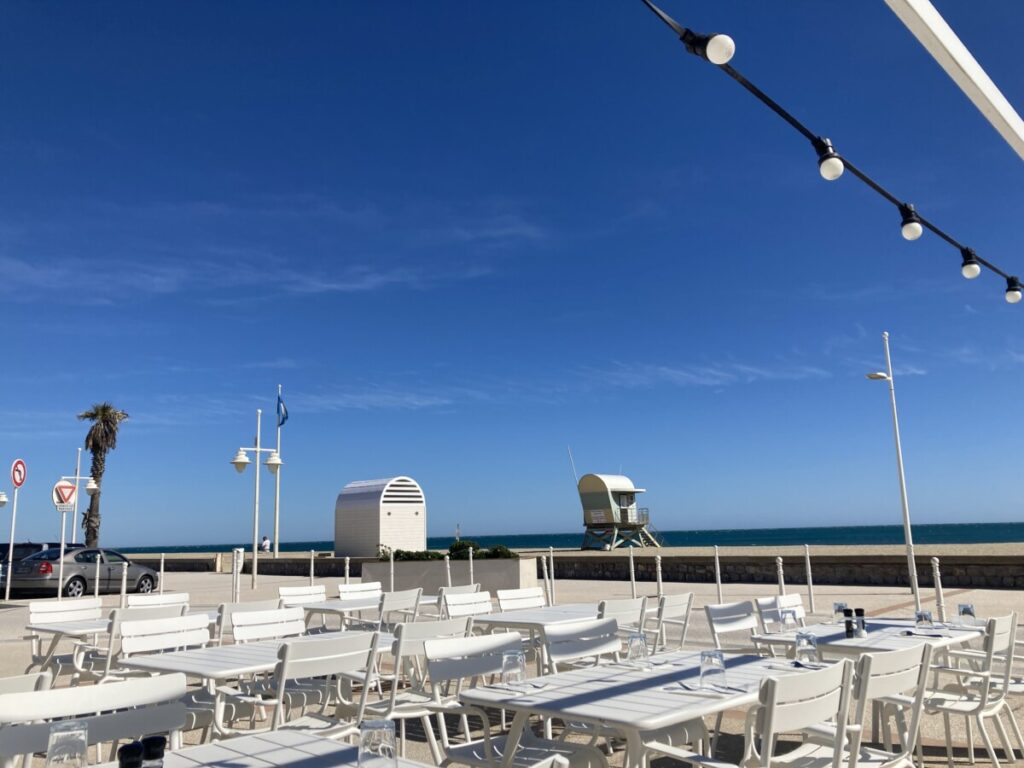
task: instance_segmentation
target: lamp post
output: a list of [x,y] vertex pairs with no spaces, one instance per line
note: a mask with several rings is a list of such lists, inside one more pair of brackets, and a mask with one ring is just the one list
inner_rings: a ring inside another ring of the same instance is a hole
[[886,371],[867,373],[867,379],[888,382],[891,404],[900,491],[905,542],[911,590],[913,594],[915,605],[915,610],[920,611],[921,605],[916,568],[907,493],[894,386],[893,373],[889,345],[889,332],[883,332],[882,336],[884,345],[886,365]]
[[[86,480],[86,493],[92,498],[99,490],[99,486],[92,476],[80,476],[80,468],[81,448],[78,448],[78,463],[75,476],[61,476],[60,481],[75,481],[75,487],[72,532],[76,530],[78,515],[78,485],[81,480]],[[58,577],[57,594],[58,600],[62,600],[63,592],[64,557],[66,548],[66,511],[61,510],[61,527],[60,556],[58,570]]]
[[278,451],[274,448],[265,448],[261,446],[261,425],[262,409],[256,409],[257,419],[255,442],[255,446],[249,447],[240,447],[231,462],[237,471],[241,474],[251,462],[247,452],[254,452],[257,464],[255,474],[252,553],[253,557],[251,580],[251,586],[254,590],[257,585],[257,565],[258,555],[260,479],[259,465],[260,453],[270,453],[264,464],[272,474],[276,475],[282,464]]
[[[0,509],[7,505],[8,497],[4,491],[0,490]],[[12,570],[10,561],[7,564],[6,580],[9,584],[11,577],[11,572]],[[2,570],[0,571],[0,575],[4,575]],[[9,586],[7,589],[7,594],[9,594]]]

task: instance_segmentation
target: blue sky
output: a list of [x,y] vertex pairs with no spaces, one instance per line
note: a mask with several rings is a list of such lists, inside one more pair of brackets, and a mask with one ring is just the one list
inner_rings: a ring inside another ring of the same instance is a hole
[[[580,471],[624,472],[649,491],[645,499],[661,529],[898,522],[899,508],[886,387],[863,378],[882,363],[881,331],[891,332],[912,513],[919,522],[1019,521],[1024,308],[1006,305],[1000,278],[961,279],[958,254],[931,236],[905,243],[896,213],[848,175],[826,184],[808,144],[715,68],[689,55],[639,1],[613,3],[194,3],[6,4],[0,14],[0,166],[0,317],[5,355],[0,387],[0,463],[24,457],[30,469],[19,507],[19,538],[57,535],[49,487],[72,466],[85,430],[74,414],[107,399],[132,414],[108,463],[103,498],[103,541],[109,545],[238,542],[251,535],[252,469],[240,478],[227,462],[252,435],[257,406],[271,412],[279,382],[291,415],[283,435],[283,539],[330,539],[336,493],[350,480],[409,473],[427,491],[430,534],[565,531],[582,528],[566,450],[571,444]],[[696,30],[728,32],[738,43],[733,64],[879,180],[1005,270],[1024,273],[1021,162],[882,3],[665,1],[665,9]],[[936,4],[1014,105],[1024,104],[1019,48],[1024,16],[1014,1],[971,6],[944,0]]]

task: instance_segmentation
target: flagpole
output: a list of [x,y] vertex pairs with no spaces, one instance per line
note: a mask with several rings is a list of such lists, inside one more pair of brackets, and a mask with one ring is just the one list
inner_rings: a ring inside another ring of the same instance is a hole
[[[276,560],[279,556],[279,544],[280,540],[279,521],[280,497],[280,487],[281,481],[280,468],[275,474],[274,530],[273,539],[273,556]],[[278,401],[276,409],[277,418],[276,449],[279,457],[281,450],[281,428],[282,424],[281,415],[281,401],[282,387],[279,383],[278,388]]]

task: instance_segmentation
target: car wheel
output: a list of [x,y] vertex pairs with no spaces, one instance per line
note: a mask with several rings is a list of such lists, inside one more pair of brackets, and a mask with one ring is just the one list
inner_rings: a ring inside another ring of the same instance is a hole
[[81,577],[74,577],[65,586],[64,591],[65,597],[76,598],[81,597],[85,594],[86,588],[86,583]]
[[152,593],[154,586],[154,582],[151,576],[145,574],[139,581],[137,587],[137,593]]

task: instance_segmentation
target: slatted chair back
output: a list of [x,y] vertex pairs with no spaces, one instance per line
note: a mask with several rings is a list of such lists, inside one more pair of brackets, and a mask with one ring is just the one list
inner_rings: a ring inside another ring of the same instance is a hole
[[508,632],[499,634],[428,640],[424,641],[424,653],[427,665],[427,672],[435,702],[440,703],[449,690],[450,684],[454,683],[456,696],[466,680],[475,683],[478,679],[501,673],[503,654],[507,651],[520,651],[522,639],[518,632]]
[[759,621],[753,604],[750,600],[737,602],[711,605],[705,605],[705,612],[715,647],[721,650],[722,646],[721,635],[738,632],[746,632],[749,637],[759,629]]
[[318,602],[322,602],[327,599],[326,592],[326,585],[322,585],[290,587],[279,587],[278,591],[279,595],[279,607],[284,608],[288,608]]
[[141,653],[150,653],[180,650],[208,645],[211,639],[211,635],[208,616],[204,614],[188,614],[172,618],[120,621],[120,655],[125,657]]
[[232,633],[237,643],[274,639],[281,639],[302,636],[306,631],[303,608],[298,607],[263,611],[235,612],[231,615]]
[[338,584],[338,595],[341,600],[348,600],[364,598],[379,599],[383,593],[382,582],[366,582],[362,583]]
[[163,733],[177,734],[186,723],[186,706],[181,700],[186,691],[186,680],[184,674],[171,674],[106,683],[98,686],[72,687],[8,694],[0,697],[0,764],[5,768],[13,768],[16,758],[23,755],[28,761],[34,753],[43,753],[47,750],[51,721],[71,718],[83,720],[86,726],[88,744],[94,744]]
[[420,601],[422,596],[422,588],[383,593],[380,606],[380,616],[378,628],[389,628],[404,622],[415,622],[419,612]]
[[983,647],[985,658],[982,670],[989,671],[991,684],[988,693],[988,702],[994,703],[1003,698],[1009,693],[1012,683],[1013,659],[1017,625],[1017,613],[1012,613],[1006,616],[989,619],[986,625],[986,631]]
[[496,594],[500,611],[505,611],[546,607],[547,605],[544,589],[540,587],[529,587],[519,589],[497,590]]
[[[470,637],[473,621],[471,616],[443,620],[436,621],[398,624],[394,629],[395,639],[392,648],[396,678],[404,674],[413,686],[422,687],[425,677],[423,671],[422,660],[425,655],[424,643],[429,640],[460,638]],[[393,704],[401,687],[396,684],[391,686],[391,699]]]
[[[753,726],[752,730],[748,730],[743,765],[770,766],[776,738],[779,734],[797,732],[827,723],[838,724],[833,747],[833,768],[839,768],[846,763],[844,755],[846,728],[849,712],[852,669],[852,662],[846,660],[822,669],[799,674],[792,674],[766,678],[762,683],[759,694],[760,710],[747,719]],[[761,754],[757,756],[756,745],[760,741]]]
[[692,592],[664,595],[659,599],[656,617],[655,634],[655,648],[660,649],[666,648],[668,643],[668,628],[675,627],[679,629],[679,638],[678,647],[682,648],[686,641],[690,617],[694,596]]
[[621,634],[640,631],[645,623],[647,602],[648,598],[645,596],[637,598],[616,599],[601,601],[598,607],[598,618],[605,619],[611,618],[616,620]]
[[480,586],[479,582],[474,584],[451,586],[443,586],[439,588],[438,595],[438,601],[439,611],[438,618],[448,618],[445,612],[445,599],[446,595],[469,594],[479,592]]
[[172,604],[170,605],[113,609],[109,615],[109,619],[106,648],[82,646],[76,649],[76,661],[75,665],[79,675],[79,680],[86,679],[102,680],[117,672],[113,667],[122,650],[121,626],[126,621],[144,621],[176,618],[183,615],[187,608],[186,604]]
[[104,618],[104,612],[101,598],[78,598],[74,599],[48,602],[38,601],[29,603],[29,624],[53,624],[74,621],[91,620]]
[[49,670],[30,673],[0,678],[0,696],[10,693],[22,693],[49,689],[53,679],[53,675]]
[[[364,676],[361,695],[356,709],[351,719],[354,733],[363,718],[367,695],[373,686],[371,677],[376,667],[378,633],[358,632],[343,632],[287,641],[281,647],[278,654],[279,660],[274,672],[277,685],[276,704],[271,727],[275,730],[284,724],[287,687],[290,681],[318,678],[328,678],[334,675],[343,675],[350,678],[360,674]],[[338,738],[346,734],[332,733],[332,738]]]
[[783,611],[791,611],[800,627],[806,626],[806,613],[803,603],[802,596],[798,593],[790,593],[788,594],[755,599],[755,606],[760,619],[761,629],[766,632],[771,631],[772,625],[781,625],[783,620]]
[[622,647],[615,618],[608,618],[545,626],[541,628],[540,638],[544,651],[543,656],[547,673],[552,674],[558,671],[559,665],[588,661],[595,665],[606,657],[616,660]]
[[490,592],[485,591],[480,592],[457,594],[444,593],[444,615],[449,618],[456,618],[489,614],[493,611]]
[[167,593],[127,594],[127,608],[179,605],[184,606],[184,611],[188,610],[190,599],[189,593],[182,592],[178,593]]
[[235,603],[221,603],[218,607],[218,613],[216,622],[215,639],[219,644],[225,644],[226,640],[231,634],[231,616],[236,613],[276,610],[280,607],[280,599],[267,600]]

